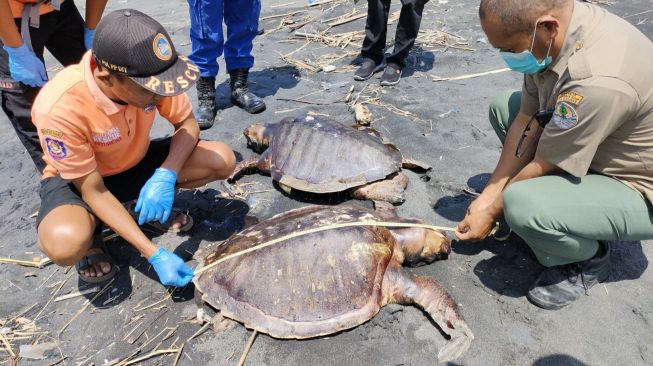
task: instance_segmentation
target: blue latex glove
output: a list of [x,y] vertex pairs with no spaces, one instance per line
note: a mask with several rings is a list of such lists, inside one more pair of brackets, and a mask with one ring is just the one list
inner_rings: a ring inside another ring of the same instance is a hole
[[84,29],[84,41],[86,49],[89,50],[92,48],[93,42],[93,37],[95,33],[95,29],[90,29],[86,27]]
[[138,223],[141,225],[148,222],[156,220],[163,224],[167,221],[172,209],[175,193],[175,184],[177,180],[177,175],[174,171],[164,168],[158,168],[152,176],[141,189],[135,209],[136,213],[140,212]]
[[21,46],[16,48],[5,46],[2,47],[8,53],[9,61],[10,76],[14,80],[33,87],[38,87],[43,86],[48,79],[45,67],[43,63],[24,42]]
[[154,268],[159,278],[160,282],[164,285],[181,287],[186,285],[193,279],[193,269],[188,266],[179,256],[169,252],[163,248],[159,248],[156,253],[147,260]]

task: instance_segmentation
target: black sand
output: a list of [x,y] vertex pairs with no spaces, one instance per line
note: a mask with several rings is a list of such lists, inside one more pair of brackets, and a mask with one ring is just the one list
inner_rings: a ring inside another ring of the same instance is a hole
[[[478,244],[454,243],[451,258],[413,271],[438,278],[457,300],[476,338],[467,354],[455,365],[653,365],[653,295],[650,290],[653,277],[646,256],[653,256],[650,241],[616,243],[616,271],[607,283],[592,288],[591,295],[558,312],[544,311],[530,304],[524,296],[540,267],[524,243],[514,236],[504,243],[490,239]],[[488,46],[477,20],[477,1],[438,1],[427,4],[422,31],[444,30],[463,38],[474,51],[418,44],[411,54],[404,78],[398,86],[382,89],[378,100],[412,114],[404,117],[382,106],[370,106],[377,128],[406,154],[430,163],[434,169],[424,176],[409,172],[410,181],[406,202],[397,209],[403,217],[418,217],[432,224],[452,226],[461,219],[472,197],[462,192],[464,186],[481,187],[499,157],[500,145],[487,120],[487,108],[493,96],[504,90],[520,88],[520,75],[508,72],[468,80],[433,82],[431,76],[454,76],[504,68],[498,53]],[[46,335],[13,342],[16,354],[20,343],[57,341],[61,351],[55,348],[44,361],[19,360],[19,364],[40,365],[53,364],[65,356],[65,364],[101,365],[106,361],[126,358],[153,336],[160,335],[141,351],[147,355],[167,332],[164,327],[178,327],[159,349],[167,348],[177,338],[177,347],[201,327],[192,321],[197,311],[191,287],[172,292],[160,285],[146,261],[122,240],[113,240],[108,243],[121,268],[117,280],[58,336],[59,331],[83,307],[84,297],[49,304],[35,324]],[[286,64],[279,56],[297,50],[306,41],[286,42],[293,36],[286,27],[273,32],[282,18],[262,20],[266,33],[255,40],[256,63],[251,75],[252,91],[265,98],[267,111],[251,117],[228,102],[228,80],[223,70],[219,76],[219,118],[215,127],[202,133],[202,138],[223,140],[244,157],[252,156],[241,133],[250,123],[276,121],[287,115],[314,112],[353,124],[353,117],[342,100],[352,84],[364,99],[378,86],[378,78],[356,83],[347,67],[353,56],[331,63],[339,69],[331,73],[311,73]],[[384,308],[374,319],[358,327],[328,338],[303,341],[281,341],[259,334],[247,358],[247,365],[431,365],[437,362],[436,356],[446,339],[419,309],[394,305]],[[173,249],[185,259],[242,227],[245,214],[263,218],[316,201],[313,197],[287,197],[266,176],[252,175],[239,180],[242,191],[253,191],[244,202],[229,198],[225,185],[216,182],[196,191],[181,192],[175,204],[190,209],[197,223],[189,236],[166,235],[154,239],[157,244]],[[39,254],[32,215],[39,207],[38,175],[4,116],[0,116],[5,132],[0,137],[1,201],[0,256],[30,260]],[[77,276],[53,265],[38,269],[0,263],[0,330],[6,320],[35,304],[22,316],[32,321],[50,298],[78,290]],[[236,365],[250,332],[239,325],[216,334],[211,330],[186,343],[180,365]],[[189,53],[187,2],[179,0],[168,1],[111,1],[108,8],[135,7],[158,19],[171,33],[179,51]],[[650,37],[653,32],[650,0],[618,1],[607,8],[636,25]],[[318,20],[333,18],[352,11],[352,2],[341,2],[310,8],[307,14],[318,19],[298,31],[312,33],[327,28]],[[341,49],[314,42],[290,56],[296,60],[315,61],[322,55],[358,51],[357,45]],[[261,17],[306,9],[302,0],[265,0]],[[332,29],[332,34],[363,30],[364,18]],[[153,357],[146,364],[172,364],[175,355]],[[171,128],[162,120],[155,125],[155,136],[170,134]],[[7,352],[0,347],[0,364],[8,364]],[[331,203],[345,202],[343,197],[331,197]],[[400,8],[398,0],[392,5],[391,14]],[[57,64],[49,59],[52,76]],[[316,105],[282,99],[301,99]],[[142,334],[132,345],[126,341]],[[364,1],[356,7],[365,10]]]

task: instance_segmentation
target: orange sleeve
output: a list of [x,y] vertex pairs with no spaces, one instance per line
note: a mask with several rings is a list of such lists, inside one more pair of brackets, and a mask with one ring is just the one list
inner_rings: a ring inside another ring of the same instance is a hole
[[177,96],[164,98],[162,102],[157,107],[160,115],[166,119],[172,124],[175,125],[183,121],[191,115],[192,111],[192,107],[188,95],[184,93]]
[[[23,9],[24,8],[24,4],[18,1],[14,0],[8,0],[8,3],[12,12],[14,18],[21,18]],[[39,14],[42,15],[53,11],[53,6],[49,4],[41,3],[39,10]],[[65,1],[61,1],[62,3]]]
[[68,180],[79,178],[89,174],[97,168],[94,152],[82,128],[78,127],[85,125],[79,121],[72,121],[76,116],[72,115],[65,117],[57,113],[56,108],[47,114],[43,113],[35,113],[34,116],[40,141],[44,154],[44,160],[51,166],[56,169],[61,177]]

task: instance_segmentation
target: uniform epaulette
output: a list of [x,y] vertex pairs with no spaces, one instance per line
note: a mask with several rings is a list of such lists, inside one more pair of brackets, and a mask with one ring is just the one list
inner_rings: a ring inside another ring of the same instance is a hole
[[584,49],[578,49],[569,57],[568,64],[568,70],[571,80],[581,80],[586,79],[592,76],[592,70],[589,61],[586,56]]

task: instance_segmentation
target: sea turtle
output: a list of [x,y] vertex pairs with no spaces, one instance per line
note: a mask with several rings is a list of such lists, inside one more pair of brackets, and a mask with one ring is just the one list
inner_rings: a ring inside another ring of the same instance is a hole
[[[402,265],[416,266],[447,257],[450,250],[450,241],[440,233],[430,229],[416,228],[397,228],[378,226],[355,226],[331,229],[295,237],[227,260],[198,273],[193,280],[202,301],[219,310],[222,316],[241,322],[247,327],[280,338],[302,339],[328,335],[360,325],[376,315],[384,305],[392,303],[417,305],[428,313],[444,333],[452,337],[437,355],[440,362],[455,359],[466,351],[474,337],[460,313],[456,303],[444,287],[433,278],[409,274],[402,269]],[[256,224],[233,236],[210,252],[203,261],[204,268],[223,257],[298,231],[342,223],[389,219],[376,212],[355,206],[321,206],[313,205],[283,213]],[[392,222],[416,222],[393,217]]]
[[350,190],[353,198],[394,203],[402,203],[405,199],[404,191],[408,183],[408,178],[400,172],[402,167],[412,169],[429,170],[430,166],[418,161],[404,157],[394,145],[385,142],[375,129],[367,128],[356,129],[326,118],[307,116],[302,118],[288,117],[275,124],[253,124],[244,131],[249,146],[263,155],[240,161],[230,179],[234,180],[245,171],[257,169],[270,174],[288,194],[291,189],[314,193],[332,193]]

